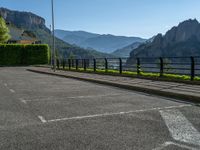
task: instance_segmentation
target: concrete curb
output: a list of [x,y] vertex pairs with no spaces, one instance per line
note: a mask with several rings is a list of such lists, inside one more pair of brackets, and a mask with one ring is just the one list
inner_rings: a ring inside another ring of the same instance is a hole
[[[164,81],[169,82],[182,83],[192,85],[190,84],[195,85],[200,85],[200,81],[192,81],[188,80],[174,79],[170,78],[172,79],[168,78],[170,79],[163,77],[152,77],[132,75],[120,74],[111,73],[107,72],[109,73],[103,72],[105,73],[92,72],[86,71],[70,70],[65,70],[68,71],[82,73],[87,73],[101,75],[107,75],[116,77],[116,76],[120,77],[118,76],[123,77],[128,77],[135,78],[144,79],[158,81]],[[63,72],[63,69],[56,69],[58,70],[62,70]]]
[[157,90],[152,89],[143,87],[136,87],[138,86],[116,83],[112,82],[103,80],[96,79],[92,79],[79,77],[68,75],[63,75],[55,72],[55,73],[44,71],[37,70],[33,69],[28,69],[26,70],[32,72],[37,73],[50,75],[57,76],[67,78],[77,79],[78,80],[91,82],[100,84],[112,86],[121,88],[125,89],[132,90],[140,92],[144,92],[145,93],[157,95],[166,97],[171,98],[177,99],[189,102],[198,103],[200,102],[200,97],[196,96],[189,95],[176,93],[169,92]]

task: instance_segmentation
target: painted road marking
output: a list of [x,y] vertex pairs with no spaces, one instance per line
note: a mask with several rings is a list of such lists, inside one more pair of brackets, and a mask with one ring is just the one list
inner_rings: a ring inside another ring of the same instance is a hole
[[171,145],[174,145],[184,149],[195,150],[199,150],[199,149],[189,146],[181,144],[175,143],[176,142],[172,142],[168,141],[170,142],[166,142],[158,147],[153,149],[154,150],[161,150]]
[[11,89],[8,90],[12,93],[15,93],[15,90]]
[[192,105],[180,105],[178,106],[171,106],[160,108],[160,107],[148,109],[144,109],[131,111],[125,112],[109,113],[100,114],[90,115],[84,116],[80,116],[65,118],[54,119],[50,120],[46,120],[45,119],[43,120],[47,121],[42,123],[52,122],[65,121],[72,120],[76,120],[85,119],[92,118],[103,117],[108,116],[121,115],[133,113],[144,112],[149,111],[162,110],[167,109],[180,108],[185,107],[189,107]]
[[45,120],[43,116],[38,116],[38,117],[42,123],[46,123],[48,121]]
[[10,89],[8,90],[12,93],[15,93],[15,90],[9,88],[7,83],[4,83],[4,86],[8,89]]
[[[85,96],[81,96],[67,97],[63,98],[65,99],[61,98],[56,98],[57,100],[62,99],[64,100],[69,99],[81,99],[92,98],[96,97],[94,98],[100,97],[115,96],[120,96],[123,94],[110,94],[104,95],[106,94],[102,95],[95,95]],[[24,100],[27,102],[42,101],[55,101],[55,99],[48,98],[44,99],[46,98],[40,98],[42,99],[28,100]]]
[[27,104],[27,101],[22,98],[19,98],[19,99],[22,103]]
[[71,99],[76,99],[87,98],[100,97],[114,96],[119,96],[123,94],[110,94],[104,95],[106,94],[102,95],[96,95],[84,96],[80,96],[70,97],[67,98]]
[[151,150],[161,150],[168,146],[172,144],[171,142],[165,142],[165,143]]
[[199,145],[200,147],[200,134],[187,119],[180,111],[173,109],[171,110],[161,110],[160,113],[166,124],[170,132],[172,137],[177,141],[184,142],[190,144]]

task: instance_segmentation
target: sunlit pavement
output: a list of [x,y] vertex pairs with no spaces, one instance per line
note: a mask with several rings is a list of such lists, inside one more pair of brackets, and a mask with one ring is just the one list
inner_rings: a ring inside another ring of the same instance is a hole
[[26,68],[0,68],[0,149],[5,150],[9,149],[16,150],[20,149],[31,150],[41,149],[44,150],[87,149],[98,149],[129,150],[136,149],[147,150],[152,149],[159,150],[200,149],[200,108],[194,104],[148,94],[130,91],[122,89],[75,80],[33,73],[26,71]]
[[188,84],[181,82],[160,81],[158,80],[145,79],[130,77],[115,76],[109,75],[96,74],[83,72],[67,71],[57,70],[55,73],[52,69],[45,67],[29,67],[28,70],[34,72],[59,76],[71,78],[98,83],[100,83],[106,85],[110,85],[127,89],[131,89],[137,91],[144,92],[157,95],[173,98],[196,102],[200,103],[200,85],[196,83],[190,82],[190,84]]

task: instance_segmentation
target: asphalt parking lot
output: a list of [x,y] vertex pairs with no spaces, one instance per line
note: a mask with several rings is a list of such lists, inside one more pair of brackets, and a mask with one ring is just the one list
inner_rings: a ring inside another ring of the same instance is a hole
[[192,149],[196,150],[200,149],[200,107],[193,104],[171,99],[122,89],[118,88],[91,83],[70,79],[34,73],[26,71],[26,68],[13,68],[0,68],[0,149],[5,150],[85,150],[154,150],[179,150]]

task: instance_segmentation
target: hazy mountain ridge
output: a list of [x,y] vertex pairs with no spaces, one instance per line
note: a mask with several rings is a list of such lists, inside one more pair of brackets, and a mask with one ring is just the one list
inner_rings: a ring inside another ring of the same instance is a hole
[[[12,24],[21,30],[25,30],[33,32],[36,36],[36,38],[42,42],[42,43],[49,44],[51,47],[52,40],[51,31],[46,27],[45,23],[45,19],[41,17],[30,12],[26,12],[14,11],[4,8],[0,8],[0,14],[5,20],[11,24]],[[58,50],[58,52],[66,57],[67,57],[72,54],[78,58],[84,58],[103,57],[110,56],[110,55],[103,53],[93,51],[84,49],[77,46],[72,45],[65,42],[57,38],[56,39],[56,50]]]
[[130,52],[139,47],[142,43],[140,42],[136,42],[123,48],[117,50],[112,53],[114,55],[118,57],[129,57],[130,56]]
[[[119,49],[129,45],[135,42],[143,42],[146,40],[138,37],[115,36],[108,34],[101,35],[99,34],[91,33],[83,31],[68,31],[56,30],[56,36],[61,39],[71,44],[74,44],[84,48],[94,49],[103,52],[110,53],[116,50],[117,49]],[[64,35],[65,34],[67,35]]]
[[[75,36],[83,38],[83,40],[90,38],[96,37],[100,35],[100,34],[91,33],[83,31],[69,31],[56,29],[55,32],[55,34],[57,37],[62,39],[69,36]],[[74,44],[76,43],[71,43]]]
[[200,56],[200,26],[199,22],[195,19],[194,20],[190,19],[180,23],[178,26],[174,27],[170,30],[163,36],[162,34],[158,34],[154,39],[152,42],[147,43],[143,44],[130,53],[131,57],[162,57],[160,56],[167,57],[175,57],[179,56],[181,57],[188,56],[186,57],[195,56]]
[[153,37],[143,42],[135,42],[127,46],[117,50],[111,53],[112,54],[117,57],[129,57],[131,52],[137,48],[141,45],[143,44],[152,42],[154,40],[155,36],[153,36]]

